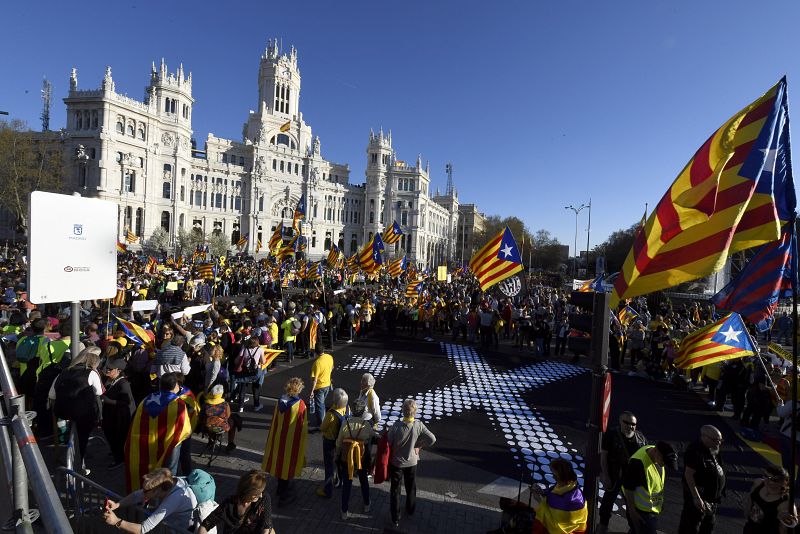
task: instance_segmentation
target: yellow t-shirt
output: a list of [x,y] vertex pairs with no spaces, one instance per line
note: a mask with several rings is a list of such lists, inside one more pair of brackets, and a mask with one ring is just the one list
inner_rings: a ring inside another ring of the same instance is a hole
[[311,371],[311,379],[317,378],[316,383],[314,387],[314,391],[331,385],[331,375],[334,363],[331,354],[324,353],[315,359]]
[[270,346],[274,346],[277,345],[279,336],[279,332],[277,322],[272,322],[269,326],[269,332],[273,342]]

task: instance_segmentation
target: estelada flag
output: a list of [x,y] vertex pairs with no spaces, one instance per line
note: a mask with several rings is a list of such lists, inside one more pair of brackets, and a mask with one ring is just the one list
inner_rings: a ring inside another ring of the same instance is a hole
[[610,304],[613,309],[622,299],[645,294],[709,275],[723,267],[730,254],[778,240],[781,234],[782,218],[777,208],[780,197],[787,195],[787,183],[780,184],[776,179],[775,165],[778,153],[788,151],[788,109],[785,77],[764,95],[729,119],[704,143],[680,173],[636,236],[615,285]]
[[394,222],[386,228],[382,235],[383,241],[386,244],[394,244],[399,241],[403,234],[403,233],[399,225],[396,221],[392,221]]
[[510,230],[507,225],[499,234],[492,239],[474,255],[469,264],[470,269],[477,278],[483,291],[522,270],[523,267],[519,249]]
[[283,223],[281,220],[278,224],[269,241],[268,246],[270,254],[275,254],[278,248],[282,243],[282,237]]
[[140,403],[133,417],[124,449],[126,472],[126,487],[129,492],[140,488],[142,476],[156,468],[163,467],[176,446],[192,435],[191,415],[186,402],[173,392],[157,392],[149,395]]
[[726,360],[754,355],[756,351],[740,315],[736,313],[730,313],[718,321],[697,330],[686,336],[681,343],[674,365],[678,368],[685,369],[691,369]]
[[289,397],[283,396],[276,405],[265,447],[262,469],[278,479],[288,480],[300,476],[304,467],[307,432],[307,407],[303,400],[297,397]]

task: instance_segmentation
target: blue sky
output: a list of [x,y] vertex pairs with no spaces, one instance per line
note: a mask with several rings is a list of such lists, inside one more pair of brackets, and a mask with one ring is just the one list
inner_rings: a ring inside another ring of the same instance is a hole
[[[152,62],[164,57],[172,71],[180,61],[193,75],[195,136],[201,146],[208,132],[239,140],[248,110],[256,108],[258,59],[269,38],[280,37],[284,47],[297,46],[302,77],[301,112],[321,138],[323,157],[351,165],[351,182],[363,182],[369,128],[391,129],[398,158],[414,162],[418,153],[431,162],[433,188],[445,189],[445,164],[452,161],[460,202],[475,202],[484,213],[519,216],[532,232],[543,227],[572,248],[576,219],[563,206],[592,201],[592,247],[615,230],[638,222],[648,202],[651,209],[701,143],[730,116],[763,93],[786,73],[792,98],[798,67],[800,3],[785,0],[759,3],[735,0],[693,1],[449,1],[227,2],[223,3],[107,1],[12,3],[5,5],[0,64],[0,109],[39,128],[41,79],[46,75],[54,85],[51,129],[62,128],[69,70],[77,66],[80,88],[98,87],[106,65],[111,65],[117,90],[141,100]],[[586,246],[586,210],[579,223],[579,250]]]

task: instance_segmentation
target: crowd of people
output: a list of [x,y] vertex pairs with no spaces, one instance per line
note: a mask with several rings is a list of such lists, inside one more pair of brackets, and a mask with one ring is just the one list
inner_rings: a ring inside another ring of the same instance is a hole
[[[65,420],[74,423],[80,457],[85,457],[91,433],[101,427],[114,457],[107,469],[125,469],[130,496],[107,507],[106,521],[128,532],[147,532],[159,517],[167,517],[193,498],[180,477],[193,473],[190,435],[204,433],[210,447],[236,448],[236,433],[243,428],[242,411],[262,409],[260,389],[278,359],[314,358],[311,376],[289,378],[272,416],[261,471],[244,474],[236,492],[194,527],[206,531],[223,524],[229,532],[269,532],[272,503],[265,491],[267,474],[277,479],[277,506],[288,506],[295,499],[292,484],[304,467],[306,441],[318,433],[322,443],[325,478],[316,495],[331,499],[339,487],[342,519],[347,520],[353,479],[359,479],[365,513],[370,513],[370,483],[390,480],[391,522],[400,523],[401,481],[405,489],[405,515],[414,514],[419,448],[434,445],[436,438],[415,416],[418,408],[412,398],[404,401],[400,420],[385,426],[374,377],[365,372],[358,392],[332,387],[333,358],[329,351],[336,343],[352,343],[383,331],[433,341],[435,336],[491,349],[503,344],[534,359],[586,354],[585,334],[574,326],[585,311],[570,303],[570,288],[535,285],[529,278],[525,295],[483,294],[473,276],[457,271],[449,282],[426,278],[422,291],[408,295],[405,282],[383,275],[378,284],[354,284],[344,271],[325,269],[320,280],[302,280],[293,268],[278,272],[254,259],[227,262],[208,280],[191,267],[172,262],[154,270],[145,257],[120,256],[118,297],[112,300],[81,303],[79,353],[71,355],[70,307],[52,304],[33,306],[25,296],[25,263],[12,253],[2,264],[0,280],[3,290],[0,333],[20,390],[36,413],[35,433],[63,439]],[[709,402],[721,411],[730,399],[735,416],[755,437],[773,412],[786,416],[788,384],[783,366],[760,366],[757,357],[710,365],[688,375],[671,365],[682,336],[715,319],[712,307],[694,302],[680,305],[640,298],[628,304],[636,313],[633,319],[611,313],[609,359],[611,370],[709,390]],[[677,466],[677,453],[666,441],[648,445],[632,413],[624,412],[617,427],[604,436],[602,462],[605,493],[600,509],[601,528],[607,526],[616,497],[624,496],[633,533],[655,532],[663,498],[664,467]],[[680,532],[711,532],[726,479],[719,455],[721,433],[715,427],[702,427],[699,441],[684,452],[684,504]],[[576,532],[586,527],[585,503],[572,466],[550,463],[556,482],[539,497],[537,520],[541,532]],[[767,473],[754,487],[747,504],[748,532],[777,532],[796,515],[785,498],[789,481],[786,470]],[[159,512],[140,525],[119,519],[116,508],[144,500],[161,502]],[[792,325],[784,314],[778,318],[774,340],[785,343]],[[148,453],[147,442],[158,428],[158,454]],[[156,300],[154,307],[132,312],[132,302]],[[197,521],[197,517],[176,519],[181,524]],[[792,436],[783,424],[783,440]]]

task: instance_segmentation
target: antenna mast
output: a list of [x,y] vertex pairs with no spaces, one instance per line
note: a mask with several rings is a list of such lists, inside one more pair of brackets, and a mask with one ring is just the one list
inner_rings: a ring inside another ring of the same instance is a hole
[[453,171],[453,166],[451,163],[447,163],[446,166],[447,179],[446,192],[446,196],[452,196],[453,192],[453,181],[452,177]]
[[42,131],[49,131],[50,113],[52,90],[52,84],[44,77],[42,87],[41,94],[43,102],[43,107],[41,116],[42,126]]

